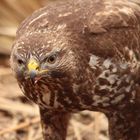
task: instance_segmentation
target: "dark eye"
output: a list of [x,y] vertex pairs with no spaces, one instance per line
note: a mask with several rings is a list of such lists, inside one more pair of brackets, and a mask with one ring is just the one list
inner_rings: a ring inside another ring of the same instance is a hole
[[47,58],[47,62],[51,64],[54,64],[56,60],[56,55],[52,55]]
[[17,60],[17,61],[19,65],[23,65],[24,63],[24,61],[20,59]]

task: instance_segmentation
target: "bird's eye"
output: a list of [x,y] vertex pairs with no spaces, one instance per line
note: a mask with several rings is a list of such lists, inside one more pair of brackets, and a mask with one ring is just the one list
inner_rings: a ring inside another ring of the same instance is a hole
[[51,64],[54,64],[56,60],[56,55],[52,55],[47,58],[47,62]]
[[17,60],[17,61],[19,65],[23,65],[24,63],[24,61],[20,59]]

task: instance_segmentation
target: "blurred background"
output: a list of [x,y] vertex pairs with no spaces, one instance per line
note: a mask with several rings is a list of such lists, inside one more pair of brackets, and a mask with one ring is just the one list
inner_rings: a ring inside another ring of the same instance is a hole
[[[47,0],[0,0],[0,140],[42,140],[42,137],[40,124],[40,120],[37,106],[28,101],[23,95],[20,90],[12,74],[9,64],[9,59],[11,47],[15,37],[17,28],[20,23],[35,10],[48,4],[50,2]],[[67,140],[108,140],[108,133],[107,131],[108,125],[106,117],[102,113],[85,111],[78,114],[74,114],[70,122]],[[54,2],[56,0],[51,0]]]

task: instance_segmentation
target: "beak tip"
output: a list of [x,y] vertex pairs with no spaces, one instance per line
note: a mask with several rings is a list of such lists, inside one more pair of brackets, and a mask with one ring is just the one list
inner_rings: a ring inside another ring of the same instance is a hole
[[31,72],[30,70],[30,77],[31,79],[35,79],[36,75],[37,75],[37,71],[36,70],[32,70]]

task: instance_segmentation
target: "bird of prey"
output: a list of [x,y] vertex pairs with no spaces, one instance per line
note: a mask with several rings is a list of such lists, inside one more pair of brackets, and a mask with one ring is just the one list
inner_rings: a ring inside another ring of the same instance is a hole
[[17,79],[19,85],[25,95],[39,106],[40,110],[44,139],[45,140],[65,140],[66,136],[68,123],[72,112],[73,113],[85,110],[96,111],[102,112],[107,116],[109,123],[109,132],[111,140],[140,140],[140,4],[139,0],[59,0],[61,1],[50,2],[47,6],[36,11],[31,16],[24,20],[18,29],[16,39],[13,45],[11,56],[11,66]]

